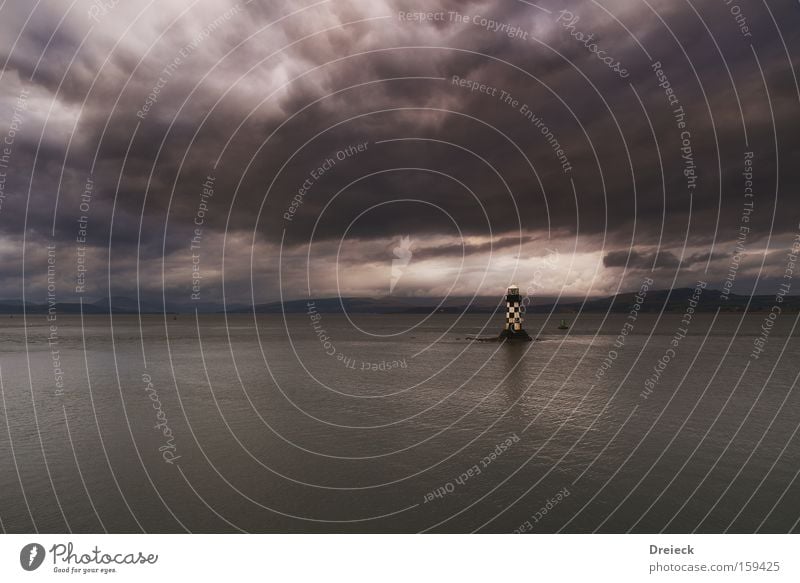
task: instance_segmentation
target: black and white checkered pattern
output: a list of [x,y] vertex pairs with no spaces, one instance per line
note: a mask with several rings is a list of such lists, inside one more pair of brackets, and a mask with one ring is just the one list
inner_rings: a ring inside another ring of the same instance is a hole
[[520,302],[507,302],[506,330],[511,330],[518,331],[522,329],[522,315],[524,312],[524,307],[520,306]]

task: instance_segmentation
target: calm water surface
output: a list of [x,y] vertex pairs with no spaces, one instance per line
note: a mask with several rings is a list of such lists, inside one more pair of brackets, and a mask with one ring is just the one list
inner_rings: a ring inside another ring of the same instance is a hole
[[640,316],[630,334],[620,338],[626,316],[582,315],[568,332],[556,330],[557,320],[530,316],[526,326],[540,341],[523,345],[469,343],[467,335],[498,332],[499,319],[480,316],[354,315],[291,315],[237,316],[181,314],[176,320],[159,316],[58,316],[54,345],[48,344],[49,324],[42,315],[0,319],[0,368],[3,398],[0,420],[0,521],[7,532],[356,531],[559,531],[784,532],[798,529],[800,395],[794,388],[800,364],[795,314],[782,315],[758,360],[751,356],[764,316],[700,315],[682,338],[680,316]]

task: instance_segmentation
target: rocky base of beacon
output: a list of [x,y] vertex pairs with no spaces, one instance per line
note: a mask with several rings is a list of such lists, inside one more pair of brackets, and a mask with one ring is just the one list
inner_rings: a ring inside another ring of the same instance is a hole
[[524,329],[516,331],[505,330],[501,331],[499,335],[488,337],[466,337],[466,340],[471,340],[481,342],[506,342],[511,343],[530,342],[534,340]]

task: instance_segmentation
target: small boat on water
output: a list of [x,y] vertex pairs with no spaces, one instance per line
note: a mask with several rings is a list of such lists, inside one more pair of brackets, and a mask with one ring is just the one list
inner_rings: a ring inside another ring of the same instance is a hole
[[565,330],[569,329],[569,325],[567,324],[565,319],[561,319],[559,324],[557,328],[560,330]]

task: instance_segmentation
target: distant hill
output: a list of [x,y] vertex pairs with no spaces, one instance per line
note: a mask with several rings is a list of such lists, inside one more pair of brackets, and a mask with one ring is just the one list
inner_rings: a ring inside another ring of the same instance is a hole
[[[255,313],[306,313],[309,309],[309,302],[313,302],[316,310],[321,313],[341,313],[345,310],[349,313],[378,313],[383,314],[428,313],[435,310],[445,313],[453,312],[460,313],[467,306],[471,306],[472,311],[493,312],[501,298],[478,297],[473,300],[469,298],[449,298],[443,304],[441,298],[419,297],[394,297],[374,298],[344,297],[342,298],[325,298],[309,300],[292,300],[284,302],[274,302],[255,305]],[[253,308],[248,306],[235,310],[228,310],[235,312],[252,312]]]
[[[104,298],[94,301],[84,301],[83,306],[83,314],[133,314],[194,313],[195,309],[202,313],[219,313],[224,311],[223,306],[218,303],[209,302],[177,303],[167,303],[166,310],[163,309],[161,302],[142,300],[140,305],[136,299],[121,296],[114,296],[110,298]],[[23,314],[23,302],[19,300],[0,300],[0,314]],[[61,314],[81,314],[81,303],[73,302],[60,302],[55,305],[56,313]],[[48,305],[44,303],[27,303],[24,310],[29,314],[48,314]],[[243,307],[252,312],[250,307],[238,303],[229,305],[229,311],[234,310],[242,311]]]
[[[304,299],[258,304],[254,307],[243,304],[229,304],[226,309],[222,304],[210,302],[196,303],[168,303],[166,313],[192,313],[196,310],[202,313],[258,313],[265,314],[288,313],[305,313],[309,310],[308,302],[313,301],[316,312],[333,314],[338,313],[387,314],[442,313],[489,313],[502,312],[505,308],[501,296],[479,296],[474,298],[466,297],[452,297],[441,303],[441,298],[425,297],[388,297],[374,298],[356,297]],[[631,309],[635,294],[629,292],[607,297],[586,299],[571,297],[537,297],[527,308],[528,313],[574,313],[580,311],[587,313],[624,313]],[[773,295],[750,296],[730,294],[726,300],[719,290],[705,289],[696,308],[699,312],[711,312],[717,309],[728,312],[743,312],[747,306],[749,312],[769,311],[776,301]],[[685,310],[693,293],[692,288],[678,288],[671,290],[650,290],[641,308],[641,312],[681,312]],[[113,314],[139,314],[139,305],[135,299],[119,296],[83,303],[84,314],[109,314],[109,305]],[[19,300],[0,300],[0,314],[22,314],[24,304]],[[781,306],[784,311],[800,311],[800,295],[786,296]],[[154,314],[164,313],[161,302],[141,301],[141,313]],[[56,309],[59,314],[80,314],[80,303],[56,303]],[[29,314],[47,314],[47,305],[42,303],[28,303],[24,307]]]
[[[44,314],[48,313],[48,308],[47,304],[35,304],[29,303],[25,304],[24,309],[22,301],[8,300],[0,300],[0,314],[22,314],[24,310],[27,314]],[[80,314],[80,303],[56,303],[55,308],[58,314]],[[83,307],[84,314],[95,314],[108,313],[108,308],[104,309],[91,303],[85,303]]]
[[[83,303],[83,314],[109,314],[109,305],[111,305],[113,314],[135,314],[140,312],[136,300],[123,297],[110,298],[104,298],[96,301]],[[19,300],[0,300],[0,314],[23,314],[23,302]],[[81,314],[81,306],[80,302],[56,302],[55,309],[58,314]],[[24,304],[24,311],[29,314],[48,314],[48,303],[29,303]],[[161,307],[152,303],[143,302],[141,313],[162,313]]]
[[[502,312],[505,308],[502,298],[482,296],[474,299],[466,298],[451,298],[438,308],[439,298],[326,298],[313,300],[315,309],[321,313],[342,313],[343,308],[352,313],[400,314],[405,313],[429,313],[435,309],[441,313],[487,313]],[[548,313],[552,311],[570,313],[581,311],[589,313],[622,313],[630,311],[635,295],[634,291],[601,298],[591,298],[585,301],[581,298],[569,297],[539,297],[526,308],[529,313]],[[695,309],[702,312],[712,312],[719,308],[723,311],[741,312],[749,304],[749,312],[768,311],[776,301],[773,295],[750,296],[730,294],[726,300],[719,290],[705,289]],[[642,312],[676,312],[685,310],[694,292],[693,288],[678,288],[671,290],[650,290],[641,308]],[[308,300],[294,300],[285,302],[275,302],[255,305],[255,313],[302,313],[308,311]],[[800,311],[800,296],[786,296],[782,306],[785,311]],[[228,312],[253,312],[251,306]]]
[[[726,300],[721,291],[714,289],[707,289],[702,292],[695,310],[702,312],[712,312],[718,309],[727,312],[742,312],[747,308],[748,312],[769,311],[775,303],[775,295],[757,295],[751,296],[730,294]],[[684,312],[694,292],[693,288],[677,288],[672,290],[649,290],[641,309],[642,312]],[[616,313],[630,311],[636,293],[630,292],[599,299],[588,300],[583,308],[583,312],[608,312]],[[781,306],[784,311],[800,311],[800,296],[786,296]],[[581,307],[580,303],[562,304],[558,305],[558,311],[578,311]],[[537,312],[543,311],[538,308],[530,311]]]
[[[306,313],[309,308],[308,303],[313,300],[315,309],[321,313],[342,313],[344,308],[349,313],[401,314],[408,313],[460,313],[466,311],[470,313],[492,313],[506,309],[502,296],[478,296],[474,298],[468,297],[449,297],[443,302],[441,298],[427,297],[392,297],[372,298],[350,297],[294,300],[261,304],[255,306],[255,313]],[[552,306],[557,297],[542,297],[536,299],[535,304]],[[249,306],[233,310],[229,309],[229,313],[242,312],[253,312],[253,308]],[[575,302],[578,298],[570,297],[568,301]]]

